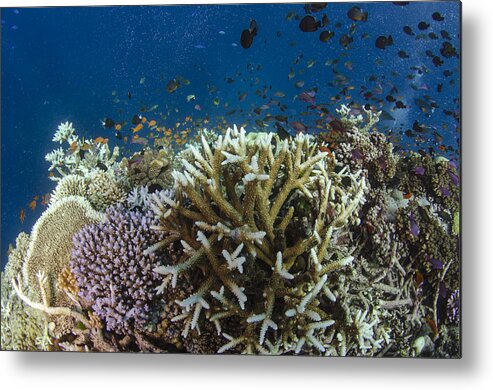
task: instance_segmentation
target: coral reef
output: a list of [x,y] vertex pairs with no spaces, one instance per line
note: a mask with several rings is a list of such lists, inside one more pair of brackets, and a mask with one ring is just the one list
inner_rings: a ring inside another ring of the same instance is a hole
[[35,224],[30,235],[21,232],[2,276],[2,349],[86,351],[136,351],[206,353],[291,354],[337,356],[401,356],[460,357],[460,173],[456,162],[417,153],[398,156],[388,138],[377,129],[381,112],[343,107],[317,136],[300,133],[293,137],[265,132],[247,132],[242,128],[202,132],[176,154],[169,145],[149,147],[119,161],[119,149],[110,150],[106,139],[86,140],[77,135],[71,123],[61,123],[52,140],[62,146],[47,155],[51,179],[58,181],[48,207]]
[[137,211],[125,211],[122,206],[108,208],[104,222],[88,225],[74,235],[71,269],[75,277],[80,296],[105,323],[107,329],[122,334],[133,333],[134,329],[143,330],[151,321],[157,307],[154,290],[159,286],[159,277],[151,270],[161,264],[153,253],[145,254],[144,251],[152,242],[163,238],[163,234],[157,233],[150,229],[150,225],[153,221],[150,212],[145,215]]

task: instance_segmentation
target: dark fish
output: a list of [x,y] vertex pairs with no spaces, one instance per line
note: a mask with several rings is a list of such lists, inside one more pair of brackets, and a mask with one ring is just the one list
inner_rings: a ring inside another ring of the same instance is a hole
[[316,93],[313,91],[305,91],[298,95],[298,99],[311,104],[315,103],[315,99]]
[[128,91],[127,96],[129,100],[132,98],[132,95],[130,91]]
[[316,21],[314,17],[309,15],[307,15],[300,21],[299,28],[304,32],[314,32],[323,25],[321,23],[320,21]]
[[322,27],[324,27],[328,25],[329,23],[329,19],[327,15],[325,13],[322,18]]
[[404,109],[408,107],[400,100],[396,102],[395,107],[397,109]]
[[339,42],[344,48],[347,48],[348,45],[353,42],[353,37],[350,36],[346,34],[345,34],[341,36]]
[[437,67],[439,67],[443,65],[444,63],[439,56],[434,56],[432,60],[433,64]]
[[283,140],[291,137],[291,136],[287,130],[281,125],[277,122],[276,121],[275,126],[277,130],[277,133],[281,140]]
[[418,29],[423,30],[425,30],[429,28],[430,26],[429,24],[423,21],[420,21],[418,25]]
[[106,118],[102,123],[103,127],[104,127],[109,129],[114,127],[115,126],[115,122],[111,119],[110,118]]
[[98,162],[96,166],[98,168],[102,170],[102,171],[106,171],[108,170],[107,166],[103,163],[102,162]]
[[252,45],[254,37],[257,35],[258,31],[258,26],[256,20],[251,20],[249,29],[247,29],[243,30],[241,35],[240,42],[242,46],[244,49],[248,49]]
[[176,79],[173,79],[168,82],[166,86],[166,90],[170,93],[172,93],[176,91],[179,87],[180,86],[180,82]]
[[444,42],[442,45],[442,47],[440,50],[441,55],[446,58],[454,57],[458,56],[457,52],[455,48],[452,44],[448,42]]
[[441,30],[440,33],[442,38],[447,40],[451,40],[451,38],[448,32],[444,30]]
[[398,52],[398,56],[403,59],[408,58],[409,58],[409,56],[406,52],[401,50],[401,51]]
[[379,36],[376,40],[376,44],[375,42],[376,47],[380,49],[384,49],[388,46],[393,45],[393,39],[391,35],[387,36],[389,37],[381,36]]
[[349,10],[347,14],[348,18],[349,18],[354,21],[362,21],[366,22],[368,19],[368,12],[363,12],[361,8],[354,6]]
[[296,132],[307,133],[308,128],[307,127],[307,126],[300,122],[296,121],[292,122],[290,124],[293,129],[295,129]]
[[438,38],[438,37],[434,32],[430,32],[428,35],[429,38],[433,40],[437,40]]
[[404,26],[403,31],[408,35],[413,36],[416,34],[412,31],[411,27],[407,26]]
[[330,32],[326,30],[325,30],[321,32],[319,37],[320,41],[325,42],[329,41],[330,39],[334,37],[334,32]]
[[133,125],[139,125],[137,124],[141,123],[142,117],[138,115],[135,115],[133,116],[131,121]]
[[397,1],[395,2],[391,2],[395,5],[400,6],[405,6],[409,5],[410,2],[402,1]]
[[438,93],[442,92],[443,88],[443,84],[441,83],[440,82],[437,86],[437,92],[440,92]]
[[432,15],[433,20],[438,21],[443,21],[444,19],[444,17],[438,12],[434,12]]
[[121,132],[117,131],[115,133],[115,137],[120,140],[122,140],[122,136]]
[[314,13],[319,12],[326,8],[327,4],[328,3],[311,3],[309,4],[305,4],[304,9],[306,13]]
[[394,121],[395,119],[394,117],[390,115],[387,111],[383,110],[382,111],[379,118],[380,121]]
[[412,129],[417,133],[423,133],[427,131],[426,127],[423,125],[419,125],[418,121],[416,119],[413,123],[413,125]]

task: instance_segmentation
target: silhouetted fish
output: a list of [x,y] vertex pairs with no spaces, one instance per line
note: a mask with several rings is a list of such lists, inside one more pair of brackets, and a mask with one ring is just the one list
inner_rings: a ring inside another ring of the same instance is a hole
[[257,35],[258,31],[258,26],[256,20],[251,20],[249,29],[247,29],[243,30],[241,35],[240,42],[243,48],[246,49],[250,48],[253,42],[254,37]]
[[329,41],[334,35],[334,32],[330,32],[326,30],[325,30],[321,32],[319,37],[320,41],[325,42]]
[[316,21],[314,17],[309,15],[306,15],[300,22],[299,26],[302,31],[305,32],[314,32],[323,25],[320,21]]
[[111,119],[110,118],[106,118],[102,123],[103,127],[107,128],[109,129],[114,127],[115,126],[115,122]]
[[362,21],[366,22],[368,19],[368,12],[363,12],[361,8],[354,6],[348,11],[347,15],[351,20],[356,21]]
[[384,49],[388,46],[393,45],[393,39],[391,35],[387,36],[389,37],[381,36],[379,36],[376,40],[376,44],[375,42],[376,47],[380,49]]

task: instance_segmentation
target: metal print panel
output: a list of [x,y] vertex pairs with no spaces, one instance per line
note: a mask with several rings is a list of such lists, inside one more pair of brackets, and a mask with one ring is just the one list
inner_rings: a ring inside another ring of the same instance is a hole
[[441,2],[395,2],[107,7],[2,8],[2,117],[2,209],[1,350],[69,351],[460,358],[460,2]]

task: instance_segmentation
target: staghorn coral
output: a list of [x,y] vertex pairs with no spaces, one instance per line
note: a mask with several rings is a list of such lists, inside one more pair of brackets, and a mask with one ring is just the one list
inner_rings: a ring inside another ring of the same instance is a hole
[[168,147],[157,150],[147,149],[140,152],[136,153],[129,159],[124,158],[121,163],[121,167],[127,169],[130,182],[132,187],[143,186],[147,187],[150,193],[170,188],[172,181],[171,173],[174,155],[172,149]]
[[[320,152],[310,136],[300,134],[293,140],[282,141],[266,133],[247,136],[243,128],[230,129],[211,146],[203,137],[201,150],[190,145],[196,165],[183,161],[185,172],[174,172],[176,199],[164,198],[164,203],[156,196],[154,209],[161,221],[156,230],[167,232],[171,235],[166,241],[156,243],[147,251],[152,252],[167,246],[172,239],[181,243],[185,254],[178,264],[168,264],[155,268],[156,272],[165,275],[162,290],[171,282],[173,288],[179,279],[200,269],[203,275],[193,294],[179,302],[183,311],[173,321],[184,321],[184,338],[194,329],[199,333],[204,320],[212,322],[227,341],[218,351],[223,352],[236,348],[246,353],[279,353],[309,351],[324,352],[323,339],[327,328],[340,326],[321,306],[323,299],[335,299],[326,282],[330,274],[350,265],[354,259],[348,247],[334,245],[351,224],[359,224],[358,210],[365,198],[366,184],[361,172],[350,172],[344,167],[328,171],[327,154]],[[242,331],[238,336],[228,334],[230,322]],[[294,203],[303,203],[307,206],[296,210]],[[364,314],[355,319],[364,322]]]
[[67,144],[66,148],[61,146],[46,155],[45,159],[51,164],[49,168],[51,180],[58,181],[62,179],[65,175],[74,174],[84,176],[96,168],[107,170],[117,171],[118,167],[119,148],[115,147],[111,152],[106,142],[96,142],[90,139],[79,138],[75,133],[76,132],[71,123],[66,122],[60,125],[54,136],[53,141],[62,144]]
[[150,225],[153,221],[151,213],[143,214],[138,211],[125,211],[121,205],[107,209],[106,219],[98,224],[87,225],[74,235],[73,240],[74,248],[72,252],[71,269],[76,278],[80,296],[105,323],[106,328],[119,334],[133,334],[135,330],[143,330],[154,318],[158,309],[154,289],[160,285],[160,278],[151,270],[161,264],[155,254],[143,253],[149,244],[164,237],[163,233],[157,233],[150,229]]

